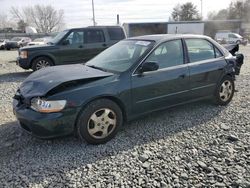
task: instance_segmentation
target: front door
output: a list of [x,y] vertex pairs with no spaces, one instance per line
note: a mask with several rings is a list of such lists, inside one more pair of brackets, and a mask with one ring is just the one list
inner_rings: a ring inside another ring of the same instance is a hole
[[188,91],[189,87],[189,72],[188,65],[184,63],[183,48],[181,40],[175,40],[169,41],[163,43],[156,48],[145,61],[144,63],[155,61],[159,64],[159,70],[150,72],[145,72],[142,74],[138,74],[135,72],[131,79],[131,87],[133,111],[134,114],[141,114],[163,108],[184,102],[189,99]]
[[59,63],[62,64],[81,63],[83,62],[84,58],[84,31],[82,30],[72,30],[68,35],[61,43],[58,50],[55,52],[56,56],[60,59]]

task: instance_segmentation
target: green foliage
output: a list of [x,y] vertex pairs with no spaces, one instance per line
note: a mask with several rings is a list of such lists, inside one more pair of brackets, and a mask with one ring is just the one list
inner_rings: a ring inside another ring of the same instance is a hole
[[238,0],[236,1],[232,1],[227,9],[223,9],[217,12],[210,12],[208,15],[208,19],[213,20],[220,20],[235,19],[239,19],[248,22],[250,21],[250,0]]
[[191,2],[187,2],[187,3],[181,5],[177,5],[173,10],[172,15],[173,20],[178,21],[187,21],[200,20],[201,18],[198,11],[196,6],[192,3]]

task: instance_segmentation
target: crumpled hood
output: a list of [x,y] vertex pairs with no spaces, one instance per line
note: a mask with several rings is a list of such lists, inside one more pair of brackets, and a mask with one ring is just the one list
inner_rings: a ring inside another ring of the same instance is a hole
[[76,80],[81,80],[93,78],[98,78],[112,76],[113,74],[92,68],[84,65],[79,64],[75,64],[73,65],[65,65],[45,68],[37,71],[33,73],[24,80],[20,87],[20,92],[23,97],[28,98],[34,97],[37,96],[43,96],[47,94],[50,90],[63,83]]

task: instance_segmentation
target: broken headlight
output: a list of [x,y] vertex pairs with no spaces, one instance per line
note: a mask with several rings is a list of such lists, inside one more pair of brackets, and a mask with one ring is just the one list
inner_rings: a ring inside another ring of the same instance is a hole
[[66,100],[49,101],[43,99],[37,98],[33,98],[31,101],[31,108],[36,111],[44,113],[47,113],[58,112],[62,110],[63,110],[66,105]]

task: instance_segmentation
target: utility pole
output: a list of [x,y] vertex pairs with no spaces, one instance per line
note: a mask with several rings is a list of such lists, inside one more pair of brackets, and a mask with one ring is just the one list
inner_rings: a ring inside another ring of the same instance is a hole
[[199,0],[201,1],[201,21],[203,18],[203,0]]
[[118,15],[117,13],[117,25],[121,24],[120,23],[119,13]]
[[93,20],[93,26],[97,25],[96,24],[95,19],[95,15],[94,4],[94,0],[92,0],[92,6]]

